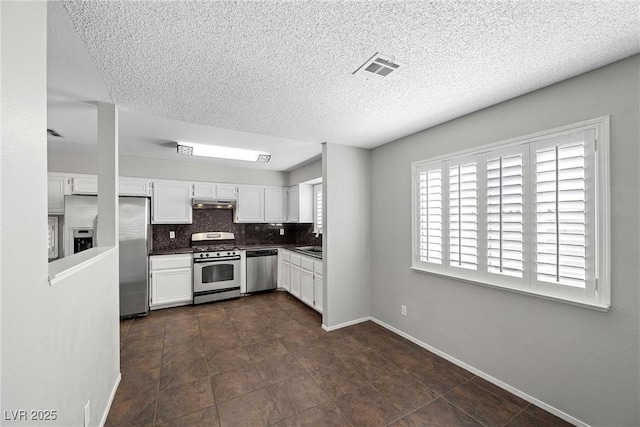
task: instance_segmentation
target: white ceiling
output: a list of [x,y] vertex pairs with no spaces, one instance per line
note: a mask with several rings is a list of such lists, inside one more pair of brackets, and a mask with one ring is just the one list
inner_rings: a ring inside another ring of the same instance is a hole
[[[370,148],[582,73],[640,52],[638,1],[500,1],[301,1],[156,1],[112,1],[68,1],[50,6],[49,124],[66,138],[50,143],[56,149],[89,149],[95,142],[95,118],[89,119],[93,101],[111,99],[120,109],[120,150],[122,154],[162,158],[176,158],[169,142],[178,140],[263,149],[273,154],[270,164],[248,166],[285,171],[320,154],[322,141]],[[406,65],[383,80],[359,78],[351,74],[376,52],[390,55]]]

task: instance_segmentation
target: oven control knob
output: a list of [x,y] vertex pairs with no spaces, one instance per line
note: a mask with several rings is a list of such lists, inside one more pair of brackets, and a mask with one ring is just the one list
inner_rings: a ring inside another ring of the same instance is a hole
[[229,252],[227,252],[228,257],[230,255],[232,254]]
[[209,256],[208,252],[207,254],[205,254],[206,257],[210,257]]
[[217,256],[220,256],[220,253],[217,253]]
[[202,254],[200,254],[199,257],[201,258],[205,255]]

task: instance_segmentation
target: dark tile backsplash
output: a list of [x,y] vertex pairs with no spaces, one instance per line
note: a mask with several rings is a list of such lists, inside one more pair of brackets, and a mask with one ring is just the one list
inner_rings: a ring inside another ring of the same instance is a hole
[[[283,224],[279,226],[274,226],[270,224],[237,224],[233,222],[233,211],[220,209],[193,209],[193,224],[175,225],[153,225],[153,250],[157,251],[174,249],[187,248],[191,246],[191,234],[200,232],[219,231],[231,232],[235,234],[236,244],[240,246],[271,244],[281,245],[316,246],[322,246],[322,237],[315,238],[312,224]],[[176,236],[173,240],[169,238],[169,231],[175,231]],[[284,228],[285,233],[282,237],[279,232],[280,228]]]

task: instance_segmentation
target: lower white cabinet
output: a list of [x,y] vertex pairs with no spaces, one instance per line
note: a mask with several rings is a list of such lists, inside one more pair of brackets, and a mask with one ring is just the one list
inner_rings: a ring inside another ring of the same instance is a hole
[[150,277],[151,275],[150,309],[156,309],[182,305],[191,304],[193,299],[192,284],[192,255],[160,255],[150,257]]
[[324,286],[322,269],[324,264],[320,259],[303,255],[296,252],[284,249],[280,249],[279,254],[280,258],[279,279],[280,286],[288,291],[294,296],[321,313],[323,309]]
[[301,298],[301,271],[300,267],[292,264],[290,267],[290,293],[299,299]]
[[305,269],[301,269],[301,276],[300,280],[301,284],[301,292],[300,299],[308,305],[313,306],[314,304],[314,281],[313,272]]
[[279,250],[278,256],[279,258],[279,267],[278,286],[290,292],[290,279],[291,271],[290,256],[290,252],[285,250]]

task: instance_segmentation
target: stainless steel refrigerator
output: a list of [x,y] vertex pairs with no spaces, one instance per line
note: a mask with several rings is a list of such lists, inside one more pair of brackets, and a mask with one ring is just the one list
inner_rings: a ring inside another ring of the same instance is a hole
[[[151,247],[151,233],[149,199],[141,197],[119,197],[119,274],[120,314],[121,318],[143,316],[149,313],[148,255]],[[68,256],[77,251],[99,245],[95,238],[97,229],[97,196],[81,196],[65,196],[65,208],[63,232],[64,256]]]

